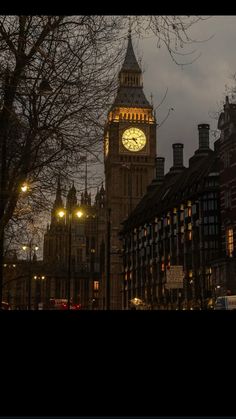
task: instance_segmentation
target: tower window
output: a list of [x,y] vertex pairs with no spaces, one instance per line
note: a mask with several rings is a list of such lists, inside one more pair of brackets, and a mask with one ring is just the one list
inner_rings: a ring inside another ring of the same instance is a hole
[[234,245],[233,228],[228,228],[226,232],[226,236],[227,252],[228,256],[231,257],[233,256],[234,246]]
[[99,281],[94,281],[94,289],[95,291],[99,290]]

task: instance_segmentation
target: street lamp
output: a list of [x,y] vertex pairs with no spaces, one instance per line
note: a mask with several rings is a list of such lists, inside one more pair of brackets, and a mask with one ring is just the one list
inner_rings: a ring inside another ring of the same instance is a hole
[[22,182],[24,183],[20,184],[20,192],[25,193],[29,191],[29,184],[26,182]]
[[[3,280],[4,254],[4,228],[3,226],[0,230],[0,304],[2,300],[3,288]],[[27,192],[28,188],[28,184],[26,182],[21,185],[20,186],[20,191],[23,193]],[[1,204],[3,205],[3,199],[1,203],[1,196],[2,191],[0,186],[0,192],[1,190],[0,197],[0,221],[2,216],[4,215],[4,210],[2,214],[2,211],[3,207],[2,208]]]
[[80,210],[82,209],[71,211],[67,211],[64,209],[60,209],[57,213],[60,218],[66,217],[65,216],[67,212],[68,216],[68,262],[67,281],[67,299],[68,297],[67,305],[68,303],[67,309],[70,310],[70,298],[71,278],[71,251],[72,231],[72,219],[73,215],[80,219],[84,216],[84,213]]
[[[38,309],[39,309],[39,302],[41,310],[43,307],[42,298],[42,284],[45,279],[46,279],[45,275],[34,275],[33,278],[36,282],[36,290],[35,288],[36,301],[35,308]],[[41,302],[40,300],[41,297]]]
[[24,245],[22,246],[22,250],[26,251],[29,250],[29,259],[27,254],[27,259],[29,262],[29,267],[28,284],[28,310],[31,310],[31,283],[32,261],[32,250],[34,250],[34,255],[36,250],[37,251],[39,248],[38,246],[33,244],[31,240],[29,243],[29,245]]
[[[4,250],[4,240],[5,236],[4,225],[4,217],[7,204],[7,198],[8,194],[7,187],[7,142],[9,127],[11,123],[11,118],[15,116],[14,109],[14,101],[17,94],[17,90],[15,84],[14,86],[15,80],[11,75],[9,68],[7,67],[4,72],[3,93],[3,101],[0,113],[0,178],[0,304],[2,300],[3,282],[3,272]],[[52,93],[52,89],[48,81],[44,78],[43,78],[38,88],[38,93],[32,92],[33,96],[44,96]],[[25,193],[28,189],[27,185],[22,185],[21,191]],[[20,92],[21,96],[30,96],[30,93]],[[26,77],[26,80],[36,80],[38,78]],[[19,122],[16,116],[17,123]]]

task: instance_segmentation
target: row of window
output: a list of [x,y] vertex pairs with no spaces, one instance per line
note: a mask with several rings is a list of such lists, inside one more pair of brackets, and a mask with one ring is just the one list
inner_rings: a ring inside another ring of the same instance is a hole
[[145,122],[149,120],[148,115],[146,114],[141,114],[141,113],[139,114],[135,113],[137,114],[131,113],[133,114],[127,113],[120,113],[119,115],[119,119],[138,120],[143,121]]
[[[233,229],[234,228],[230,227],[226,229],[226,251],[228,256],[232,258],[234,251],[234,234]],[[208,224],[210,225],[204,225],[204,235],[208,236],[211,235],[216,235],[220,232],[219,231],[218,225],[214,225]],[[207,241],[204,241],[204,248],[207,249],[218,249],[219,247],[219,242],[216,240],[211,240]],[[187,232],[188,236],[187,238],[190,240],[192,239],[192,232],[191,230]],[[141,256],[146,254],[145,253],[145,249],[141,247]],[[127,251],[130,246],[130,240],[127,240],[126,243],[127,247]],[[156,249],[157,251],[157,245],[154,245],[154,249],[152,250]]]

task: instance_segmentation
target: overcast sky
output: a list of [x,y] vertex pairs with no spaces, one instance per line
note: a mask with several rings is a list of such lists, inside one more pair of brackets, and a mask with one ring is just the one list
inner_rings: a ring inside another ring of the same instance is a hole
[[[184,163],[188,166],[188,159],[198,147],[198,133],[197,124],[202,123],[209,123],[212,130],[217,129],[217,121],[210,116],[211,111],[220,111],[225,94],[225,84],[234,84],[231,78],[236,72],[236,16],[214,16],[207,20],[196,24],[192,31],[192,36],[200,41],[214,36],[206,42],[194,44],[193,48],[202,55],[191,64],[182,67],[175,64],[172,60],[168,52],[164,47],[159,50],[156,46],[156,41],[154,37],[141,40],[133,39],[134,48],[137,56],[141,56],[144,69],[144,90],[148,100],[152,91],[154,106],[158,106],[168,87],[167,96],[161,107],[157,109],[156,118],[160,124],[168,112],[169,108],[174,108],[166,121],[157,131],[157,147],[158,155],[166,158],[166,171],[172,164],[172,143],[177,142],[184,142]],[[179,57],[179,61],[191,61],[191,56]],[[210,144],[213,145],[213,137]]]
[[[180,142],[184,143],[184,164],[188,167],[188,160],[198,147],[198,130],[197,125],[201,123],[208,123],[214,132],[217,128],[217,121],[213,117],[213,113],[221,111],[225,95],[225,85],[233,85],[232,77],[236,72],[236,16],[213,16],[208,19],[198,23],[192,28],[191,34],[192,38],[202,42],[194,43],[189,49],[184,49],[185,53],[195,49],[196,54],[183,57],[177,57],[180,62],[190,62],[196,55],[201,55],[196,61],[190,64],[181,66],[174,63],[165,47],[157,48],[157,40],[153,35],[142,39],[132,34],[133,47],[137,58],[142,60],[144,93],[149,101],[152,92],[154,108],[158,106],[156,113],[157,122],[162,126],[157,131],[157,155],[165,157],[165,170],[167,173],[173,162],[172,143]],[[104,175],[103,165],[95,167],[100,181]],[[213,149],[214,140],[212,132],[210,138],[210,145]],[[168,87],[167,95],[162,105],[158,107],[165,94]],[[170,108],[173,108],[166,121],[162,124]]]

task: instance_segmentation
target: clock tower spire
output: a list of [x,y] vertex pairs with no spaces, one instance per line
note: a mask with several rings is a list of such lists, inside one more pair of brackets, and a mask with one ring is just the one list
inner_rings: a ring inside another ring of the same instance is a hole
[[119,252],[121,246],[119,235],[123,222],[137,205],[154,177],[156,150],[156,123],[152,104],[150,104],[145,95],[143,89],[142,71],[134,53],[130,28],[128,34],[128,44],[123,64],[118,75],[119,84],[116,96],[109,112],[104,132],[104,155],[105,165],[106,199],[107,213],[110,208],[111,236],[111,242],[110,273],[109,277],[111,294],[110,299],[111,309],[122,309],[121,297],[123,280],[122,261]]

